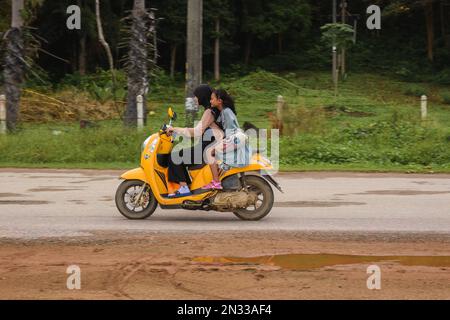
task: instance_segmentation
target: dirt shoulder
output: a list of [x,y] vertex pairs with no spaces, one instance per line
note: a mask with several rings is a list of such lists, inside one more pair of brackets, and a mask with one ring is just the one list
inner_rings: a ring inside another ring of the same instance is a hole
[[[97,233],[95,237],[31,240],[0,240],[0,299],[6,299],[450,299],[450,235],[440,234],[385,234],[265,232],[165,233],[126,234]],[[67,277],[66,270],[69,265],[78,265],[81,269],[81,290],[68,290],[66,286]],[[381,290],[368,290],[366,284],[368,276],[367,267],[374,264],[381,268]]]

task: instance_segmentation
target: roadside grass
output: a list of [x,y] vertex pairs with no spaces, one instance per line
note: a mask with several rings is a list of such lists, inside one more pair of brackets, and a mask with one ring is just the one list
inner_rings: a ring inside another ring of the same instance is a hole
[[[429,98],[429,118],[421,122],[419,97],[409,95],[407,90],[416,88],[412,84],[399,81],[387,76],[368,74],[350,74],[346,80],[341,82],[336,98],[328,73],[306,71],[284,74],[275,74],[259,71],[242,77],[224,77],[220,86],[229,90],[235,96],[239,123],[250,122],[260,128],[270,129],[271,125],[271,114],[275,113],[277,96],[282,95],[289,106],[283,135],[280,140],[280,169],[284,171],[313,171],[424,172],[450,172],[450,108],[441,97],[447,88],[425,83],[415,84],[426,91]],[[0,137],[0,167],[28,167],[122,169],[132,168],[139,165],[140,145],[148,135],[157,131],[167,119],[166,108],[171,105],[179,115],[174,126],[184,126],[183,86],[180,81],[155,87],[149,98],[148,104],[151,112],[147,119],[147,126],[141,131],[124,128],[118,120],[95,121],[95,128],[80,129],[78,122],[51,122],[43,124],[23,123],[19,132]]]
[[[409,165],[405,166],[399,165],[393,165],[380,167],[369,163],[354,163],[341,165],[322,163],[313,164],[305,163],[306,164],[288,165],[282,165],[278,168],[280,172],[356,172],[379,173],[403,173],[408,174],[416,173],[427,174],[450,173],[450,165],[444,166],[430,166]],[[133,169],[139,166],[139,162],[96,162],[74,163],[33,163],[1,162],[0,168],[22,168],[45,169],[84,169],[107,170],[118,170],[124,172],[128,170]]]

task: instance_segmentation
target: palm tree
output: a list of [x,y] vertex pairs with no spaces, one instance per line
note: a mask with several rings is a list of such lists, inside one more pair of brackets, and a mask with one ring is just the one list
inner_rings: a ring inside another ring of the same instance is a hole
[[145,6],[145,0],[134,0],[134,4],[132,12],[132,22],[130,36],[129,40],[128,57],[126,65],[127,73],[127,85],[128,87],[127,102],[124,119],[124,124],[130,126],[136,126],[137,122],[137,96],[141,94],[144,98],[144,116],[146,113],[146,108],[145,99],[148,89],[148,49],[149,45],[148,40],[149,32],[150,28],[149,23],[150,18]]
[[21,86],[23,81],[25,61],[24,39],[22,27],[23,27],[22,11],[24,8],[24,0],[12,0],[12,12],[11,27],[6,34],[6,53],[4,63],[4,75],[7,116],[7,127],[9,131],[15,131],[18,119],[20,99],[21,95]]

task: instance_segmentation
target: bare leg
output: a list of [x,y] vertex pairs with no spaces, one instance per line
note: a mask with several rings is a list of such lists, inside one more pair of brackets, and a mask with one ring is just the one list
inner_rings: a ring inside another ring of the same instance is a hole
[[213,180],[218,182],[219,180],[219,168],[215,158],[215,150],[216,149],[212,148],[208,150],[207,149],[206,158],[207,162],[209,165],[212,173],[213,179]]
[[209,165],[213,176],[213,180],[202,188],[202,189],[207,190],[215,189],[220,190],[224,189],[223,188],[219,179],[219,169],[218,164],[214,163]]
[[212,172],[213,178],[213,180],[218,182],[219,180],[219,169],[217,163],[213,163],[215,164],[211,164],[210,167]]

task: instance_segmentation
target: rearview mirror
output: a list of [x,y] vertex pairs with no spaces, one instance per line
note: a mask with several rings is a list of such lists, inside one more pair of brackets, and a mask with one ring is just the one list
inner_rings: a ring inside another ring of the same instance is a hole
[[169,119],[173,120],[175,121],[177,117],[176,111],[175,113],[171,107],[168,108],[168,113]]

